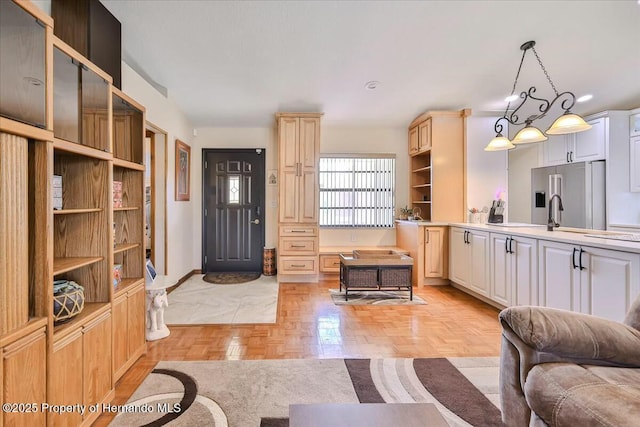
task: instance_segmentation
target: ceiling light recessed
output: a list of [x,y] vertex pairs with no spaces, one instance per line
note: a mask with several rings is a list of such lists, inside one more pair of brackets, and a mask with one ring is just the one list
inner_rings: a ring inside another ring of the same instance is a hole
[[380,82],[378,81],[369,81],[365,84],[365,88],[368,90],[374,90],[378,88],[380,84]]
[[591,100],[593,97],[593,95],[589,94],[585,95],[584,95],[576,99],[578,100],[575,101],[580,102],[585,102]]
[[518,95],[514,94],[514,95],[509,96],[505,98],[505,102],[511,102],[516,100],[517,98],[518,100]]

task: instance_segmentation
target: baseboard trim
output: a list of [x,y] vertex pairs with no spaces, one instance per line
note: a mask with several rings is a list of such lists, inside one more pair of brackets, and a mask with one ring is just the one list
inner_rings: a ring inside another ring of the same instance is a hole
[[200,269],[194,269],[185,275],[176,282],[176,284],[168,288],[167,289],[167,293],[170,293],[177,288],[183,283],[187,281],[188,279],[194,275],[198,274],[202,274]]
[[452,281],[449,282],[453,287],[474,297],[482,301],[491,306],[500,310],[504,309],[506,307],[486,297],[464,287]]

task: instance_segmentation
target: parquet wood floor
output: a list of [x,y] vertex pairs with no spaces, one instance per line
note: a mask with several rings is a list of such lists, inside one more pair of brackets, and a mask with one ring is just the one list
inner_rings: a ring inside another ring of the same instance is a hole
[[[273,324],[170,326],[171,335],[165,339],[148,342],[147,352],[116,384],[116,396],[112,404],[123,405],[159,361],[315,358],[382,358],[499,356],[501,328],[497,319],[498,310],[450,286],[415,288],[413,292],[427,300],[428,305],[394,306],[337,306],[333,304],[328,289],[338,287],[337,278],[313,284],[280,283],[277,322]],[[113,414],[101,416],[93,426],[107,426],[113,417]]]

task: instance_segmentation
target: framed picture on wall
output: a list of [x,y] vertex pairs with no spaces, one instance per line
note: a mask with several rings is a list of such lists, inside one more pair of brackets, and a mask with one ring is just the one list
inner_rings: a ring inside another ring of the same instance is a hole
[[176,138],[175,151],[175,201],[190,201],[190,146],[181,141]]

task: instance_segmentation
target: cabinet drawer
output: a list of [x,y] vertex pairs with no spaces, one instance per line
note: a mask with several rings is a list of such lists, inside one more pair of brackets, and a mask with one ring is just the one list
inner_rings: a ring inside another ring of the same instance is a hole
[[328,254],[324,255],[320,255],[320,271],[323,273],[339,273],[340,269],[340,260],[338,254]]
[[317,236],[317,226],[293,225],[286,225],[280,227],[280,236]]
[[317,254],[318,248],[318,237],[281,237],[279,246],[281,255],[313,255]]
[[278,274],[318,274],[318,257],[295,257],[281,256],[279,259]]

